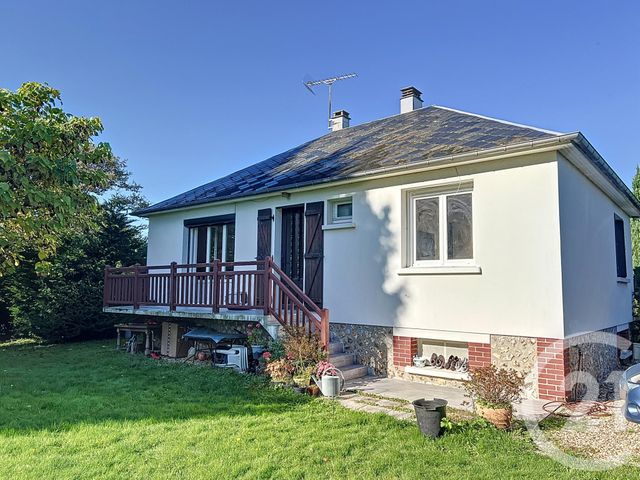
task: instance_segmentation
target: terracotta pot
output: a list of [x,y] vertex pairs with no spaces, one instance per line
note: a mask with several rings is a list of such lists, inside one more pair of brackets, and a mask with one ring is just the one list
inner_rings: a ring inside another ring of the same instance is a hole
[[320,390],[318,386],[314,385],[309,385],[311,386],[307,387],[307,393],[312,396],[317,396],[320,394]]
[[197,360],[202,361],[207,360],[208,355],[204,352],[203,353],[202,351],[197,353],[196,358]]
[[479,415],[487,420],[499,429],[504,430],[508,430],[511,426],[512,414],[512,408],[494,408],[484,407],[477,405],[476,410]]

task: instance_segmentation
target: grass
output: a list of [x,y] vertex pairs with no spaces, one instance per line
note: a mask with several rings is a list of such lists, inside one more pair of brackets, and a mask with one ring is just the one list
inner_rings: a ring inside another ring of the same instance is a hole
[[414,423],[398,421],[383,414],[374,415],[346,410],[334,402],[302,396],[288,391],[269,388],[260,379],[231,372],[151,360],[114,351],[112,343],[90,342],[46,347],[29,344],[0,345],[0,477],[13,479],[164,478],[283,478],[410,478],[537,478],[628,478],[640,475],[638,470],[621,469],[604,473],[572,471],[537,453],[532,443],[521,434],[499,432],[490,428],[470,429],[432,441],[422,437]]

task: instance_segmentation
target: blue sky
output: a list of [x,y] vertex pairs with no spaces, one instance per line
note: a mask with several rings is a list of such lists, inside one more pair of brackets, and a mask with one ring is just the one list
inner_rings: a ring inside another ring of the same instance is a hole
[[639,159],[636,143],[640,132],[640,7],[638,0],[596,1],[508,1],[386,2],[281,2],[145,1],[4,1],[0,6],[2,20],[0,86],[14,89],[25,81],[47,82],[62,91],[65,108],[74,114],[100,116],[105,124],[104,137],[125,160],[150,201],[156,202],[256,162],[326,133],[326,92],[312,96],[301,86],[304,76],[317,78],[355,71],[360,77],[336,85],[333,107],[350,111],[353,125],[399,112],[399,88],[411,84],[422,90],[425,104],[438,104],[558,131],[582,131],[629,185]]

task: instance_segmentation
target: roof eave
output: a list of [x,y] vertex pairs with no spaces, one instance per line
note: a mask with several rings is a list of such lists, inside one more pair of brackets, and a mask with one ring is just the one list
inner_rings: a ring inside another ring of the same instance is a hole
[[[578,133],[572,143],[573,149],[566,150],[565,155],[570,162],[580,169],[583,174],[592,181],[612,199],[625,213],[631,217],[636,218],[640,217],[640,202],[633,193],[586,138],[582,133]],[[584,159],[587,159],[592,168],[585,164]],[[598,175],[606,181],[604,182],[598,180]]]

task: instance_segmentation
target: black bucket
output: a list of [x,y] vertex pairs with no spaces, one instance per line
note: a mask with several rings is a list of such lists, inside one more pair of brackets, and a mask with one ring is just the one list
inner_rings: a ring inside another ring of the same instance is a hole
[[446,406],[448,402],[443,399],[435,399],[431,400],[423,399],[419,399],[412,402],[415,409],[418,425],[421,432],[426,436],[431,438],[435,438],[439,436],[441,432],[441,419],[446,417]]

